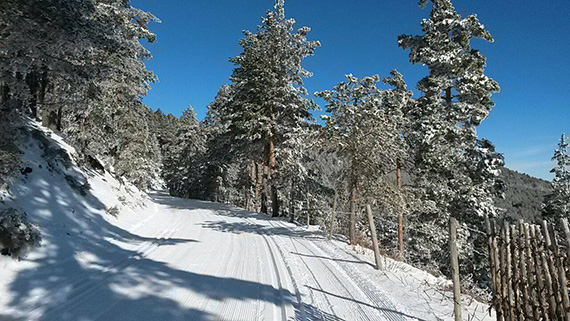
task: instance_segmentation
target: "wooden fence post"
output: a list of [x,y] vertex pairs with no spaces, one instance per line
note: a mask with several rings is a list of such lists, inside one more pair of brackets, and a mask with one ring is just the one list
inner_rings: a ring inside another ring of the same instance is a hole
[[534,264],[538,286],[538,297],[540,305],[540,312],[542,313],[544,321],[550,321],[547,305],[548,306],[546,299],[548,292],[545,285],[546,281],[544,280],[546,277],[545,271],[542,268],[540,253],[540,250],[537,239],[537,228],[534,224],[530,226],[531,245],[533,252]]
[[559,251],[559,246],[553,226],[551,226],[551,235],[555,258],[558,272],[559,290],[560,294],[562,297],[562,303],[561,310],[564,317],[566,321],[570,321],[570,301],[568,296],[568,292],[563,258]]
[[505,295],[507,295],[507,300],[509,308],[509,320],[515,321],[515,307],[513,290],[512,267],[511,242],[511,238],[508,221],[503,221],[503,232],[505,251],[505,255],[506,281],[505,279],[506,288]]
[[510,232],[511,239],[510,246],[512,254],[512,275],[513,279],[512,281],[513,287],[513,291],[515,306],[514,310],[515,314],[515,320],[523,320],[521,313],[522,309],[521,304],[522,297],[521,299],[519,288],[520,281],[519,270],[519,256],[517,244],[518,237],[517,230],[515,225],[510,225]]
[[560,293],[559,288],[559,284],[557,281],[557,275],[554,256],[555,256],[556,249],[554,248],[551,240],[549,228],[547,222],[543,219],[542,226],[544,234],[545,245],[549,250],[547,257],[548,261],[549,270],[551,271],[551,275],[555,277],[552,281],[554,296],[555,305],[559,315],[563,315],[562,299]]
[[500,288],[501,288],[500,298],[501,306],[504,316],[504,320],[510,321],[508,294],[508,286],[507,288],[508,281],[506,253],[506,243],[505,234],[503,228],[498,223],[497,229],[497,233],[499,237],[500,243],[498,244],[499,248],[499,265],[501,272]]
[[497,228],[493,222],[491,226],[493,234],[493,245],[495,264],[497,272],[496,275],[496,292],[495,297],[497,308],[497,320],[501,321],[506,319],[505,308],[505,303],[503,299],[503,294],[505,290],[502,281],[505,277],[505,272],[502,268],[503,264],[501,258],[502,258],[500,248],[501,245],[500,230],[499,226]]
[[403,223],[404,225],[403,219],[403,215],[404,214],[400,213],[398,215],[398,237],[399,251],[400,259],[404,260],[404,240]]
[[561,221],[562,221],[562,225],[565,235],[565,237],[567,245],[567,250],[568,258],[570,258],[570,229],[568,223],[568,219],[566,218],[562,218]]
[[519,219],[519,242],[520,266],[521,283],[522,287],[523,297],[523,304],[525,320],[533,320],[532,309],[530,305],[529,287],[524,285],[530,284],[529,283],[526,262],[528,260],[525,249],[525,230],[523,221]]
[[337,204],[338,191],[339,190],[335,189],[335,194],[333,204],[333,210],[331,216],[330,227],[329,240],[331,240],[333,235],[334,223],[335,215]]
[[546,244],[547,244],[541,232],[540,226],[537,226],[536,230],[539,242],[539,250],[542,267],[545,277],[545,289],[546,287],[545,295],[548,303],[549,312],[554,321],[556,319],[556,291],[553,284],[553,280],[551,274],[554,272],[550,270],[548,263],[547,255],[549,257],[549,250]]
[[381,259],[379,249],[377,237],[375,225],[373,217],[371,208],[369,204],[367,204],[366,207],[367,212],[368,216],[369,224],[372,240],[376,264],[376,269],[379,270],[383,267],[382,266]]
[[497,319],[501,320],[502,316],[502,312],[499,305],[497,300],[499,291],[498,277],[498,270],[497,259],[495,253],[495,248],[496,242],[494,238],[494,232],[489,217],[485,215],[485,220],[487,235],[487,243],[489,251],[489,258],[491,273],[491,278],[493,294],[493,300],[492,305],[494,308],[497,315]]
[[528,277],[527,282],[530,291],[529,298],[531,303],[532,309],[533,320],[540,320],[539,306],[540,306],[538,297],[540,294],[537,278],[538,277],[535,270],[534,263],[533,254],[531,250],[530,235],[530,228],[528,223],[524,223],[525,245],[526,254],[527,272]]
[[458,224],[455,218],[451,217],[449,223],[449,241],[451,261],[451,267],[453,284],[454,302],[454,315],[455,321],[461,321],[461,293],[460,288],[459,269],[457,243],[457,226]]

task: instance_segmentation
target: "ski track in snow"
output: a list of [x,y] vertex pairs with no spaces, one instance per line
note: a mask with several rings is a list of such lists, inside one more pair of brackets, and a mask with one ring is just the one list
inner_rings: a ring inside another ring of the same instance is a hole
[[[95,251],[96,256],[86,263],[99,268],[90,268],[55,282],[42,283],[42,279],[50,279],[49,270],[45,270],[33,282],[46,294],[60,292],[57,304],[46,304],[44,300],[32,296],[19,306],[10,306],[19,312],[8,316],[0,314],[0,319],[36,320],[153,320],[166,318],[170,320],[374,320],[408,320],[405,311],[400,311],[380,289],[376,289],[356,272],[360,268],[374,269],[365,262],[359,261],[324,238],[319,232],[312,232],[293,224],[261,214],[248,212],[228,205],[175,198],[160,192],[150,194],[155,209],[149,216],[125,229],[133,235],[139,235],[143,241],[116,240],[114,244],[128,249],[126,257],[114,256],[104,260],[105,250]],[[53,265],[66,267],[67,260]]]

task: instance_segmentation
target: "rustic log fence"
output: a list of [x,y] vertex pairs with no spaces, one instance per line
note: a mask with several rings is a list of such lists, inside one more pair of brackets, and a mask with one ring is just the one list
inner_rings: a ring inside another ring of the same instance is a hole
[[493,296],[492,305],[496,313],[497,320],[501,321],[536,320],[555,321],[559,320],[570,321],[570,302],[568,294],[569,248],[567,243],[563,247],[559,240],[570,240],[570,233],[567,222],[563,221],[564,238],[557,231],[553,225],[543,221],[541,225],[530,224],[522,221],[515,225],[505,222],[501,224],[486,218],[487,244],[489,248],[490,274]]

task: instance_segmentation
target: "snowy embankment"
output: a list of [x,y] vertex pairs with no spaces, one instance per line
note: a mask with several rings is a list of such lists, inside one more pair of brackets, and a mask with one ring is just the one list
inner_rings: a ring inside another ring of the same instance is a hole
[[[326,240],[320,232],[223,204],[173,198],[162,192],[145,194],[109,175],[78,168],[73,161],[74,150],[59,137],[38,126],[26,145],[23,168],[28,167],[33,171],[19,176],[5,196],[0,208],[15,207],[26,211],[31,221],[39,225],[43,240],[42,245],[20,261],[0,257],[0,320],[36,320],[371,320],[452,320],[452,299],[436,286],[440,280],[404,264],[388,260],[383,271],[374,271],[369,253],[358,254],[343,242]],[[476,320],[490,319],[484,305],[472,301],[464,313]]]

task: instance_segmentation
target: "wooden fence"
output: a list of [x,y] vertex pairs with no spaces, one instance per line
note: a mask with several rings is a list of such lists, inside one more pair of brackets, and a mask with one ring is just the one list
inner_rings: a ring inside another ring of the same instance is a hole
[[[570,321],[570,303],[568,293],[568,262],[570,248],[566,240],[570,239],[567,221],[563,220],[564,239],[560,238],[562,233],[558,233],[553,225],[544,222],[540,225],[529,224],[521,221],[517,225],[512,225],[505,222],[498,224],[488,219],[486,223],[492,286],[494,295],[492,303],[497,315],[497,320],[503,321],[528,320],[544,320],[548,321],[559,320]],[[565,240],[566,244],[561,244],[560,240]]]

